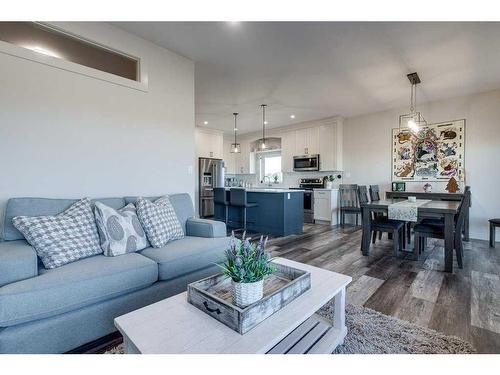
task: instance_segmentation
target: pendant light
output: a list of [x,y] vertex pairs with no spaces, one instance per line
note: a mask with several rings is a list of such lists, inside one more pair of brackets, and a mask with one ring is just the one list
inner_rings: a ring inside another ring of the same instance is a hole
[[233,113],[234,119],[234,143],[231,144],[231,148],[230,153],[240,153],[241,151],[241,147],[239,143],[237,143],[237,119],[238,113]]
[[265,125],[267,124],[265,111],[267,106],[266,104],[262,104],[261,106],[262,110],[262,138],[260,141],[259,147],[257,148],[261,151],[263,151],[267,150],[267,147],[265,133]]
[[403,128],[407,128],[416,134],[421,129],[427,125],[427,123],[421,114],[421,113],[416,110],[417,102],[417,85],[421,83],[421,80],[416,72],[406,75],[411,84],[410,105],[410,113],[401,115],[399,117],[399,129]]

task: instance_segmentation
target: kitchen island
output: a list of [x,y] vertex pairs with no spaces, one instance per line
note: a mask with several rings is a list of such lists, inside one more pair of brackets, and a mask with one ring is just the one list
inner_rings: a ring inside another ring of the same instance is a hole
[[[302,234],[304,219],[303,202],[304,196],[304,190],[273,189],[269,188],[254,188],[252,189],[247,189],[247,201],[250,203],[257,203],[256,207],[247,208],[247,230],[260,233],[267,235],[285,236],[295,234]],[[228,205],[228,228],[243,228],[243,208]],[[225,215],[225,206],[216,203],[214,207],[214,219],[224,221]],[[226,188],[227,199],[229,202],[229,196],[230,188]]]

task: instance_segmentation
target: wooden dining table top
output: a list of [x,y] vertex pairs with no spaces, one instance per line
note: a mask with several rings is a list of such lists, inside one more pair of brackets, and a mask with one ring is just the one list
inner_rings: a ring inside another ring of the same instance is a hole
[[[457,214],[459,210],[460,205],[460,201],[443,201],[431,200],[418,207],[418,211],[424,213],[452,214]],[[374,201],[367,203],[361,204],[361,207],[366,207],[372,209],[387,209],[389,205],[404,201],[408,201],[405,199],[382,199],[378,201]]]

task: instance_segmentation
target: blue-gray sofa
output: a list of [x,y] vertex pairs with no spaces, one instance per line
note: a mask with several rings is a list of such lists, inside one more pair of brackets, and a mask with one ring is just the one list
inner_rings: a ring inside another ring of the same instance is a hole
[[[184,291],[187,284],[217,272],[216,263],[222,261],[228,241],[225,223],[195,218],[193,205],[189,194],[173,194],[170,198],[186,235],[184,239],[171,242],[163,248],[148,248],[138,252],[112,257],[100,255],[90,257],[53,269],[45,269],[37,257],[35,250],[25,241],[23,236],[12,224],[12,218],[20,215],[35,216],[59,214],[76,201],[70,199],[14,198],[7,201],[3,229],[3,240],[0,244],[0,353],[64,353],[116,331],[112,320],[118,316]],[[135,197],[98,199],[98,201],[117,209],[135,201]]]

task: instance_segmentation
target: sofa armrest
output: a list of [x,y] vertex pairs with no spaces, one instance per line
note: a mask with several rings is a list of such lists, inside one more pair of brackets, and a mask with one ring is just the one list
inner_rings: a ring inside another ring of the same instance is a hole
[[222,237],[227,237],[225,222],[196,218],[189,218],[186,223],[186,233],[188,236],[205,237],[209,238]]
[[7,284],[34,277],[38,275],[38,259],[34,248],[28,244],[25,240],[16,240],[14,241],[8,241],[0,242],[0,287]]

